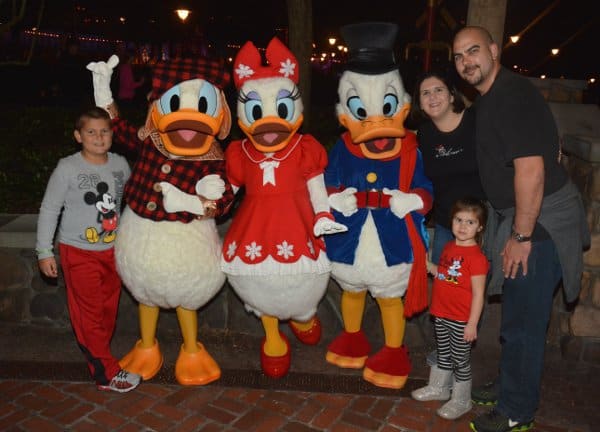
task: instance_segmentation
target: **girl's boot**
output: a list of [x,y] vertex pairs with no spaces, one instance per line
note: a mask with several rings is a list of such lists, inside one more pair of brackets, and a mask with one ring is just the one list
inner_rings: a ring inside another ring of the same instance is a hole
[[458,381],[454,380],[453,385],[452,396],[450,400],[436,411],[440,417],[451,420],[455,420],[472,409],[471,392],[472,380],[464,381]]
[[448,400],[450,397],[450,385],[452,378],[452,370],[444,370],[437,367],[437,365],[432,365],[430,371],[428,385],[419,389],[413,391],[411,395],[414,399],[419,401],[442,400]]

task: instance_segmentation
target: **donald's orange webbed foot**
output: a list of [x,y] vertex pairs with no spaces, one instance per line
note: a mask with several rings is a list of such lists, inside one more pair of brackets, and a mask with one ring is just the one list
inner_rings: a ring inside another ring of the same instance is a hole
[[163,363],[163,358],[157,340],[151,348],[145,348],[141,346],[141,340],[138,340],[133,349],[122,358],[119,362],[120,367],[130,372],[138,374],[142,376],[143,380],[149,380],[157,374]]
[[215,360],[212,357],[205,349],[201,343],[197,342],[199,350],[194,353],[186,352],[182,345],[175,367],[175,375],[178,382],[182,385],[204,385],[219,379],[221,375],[221,371]]

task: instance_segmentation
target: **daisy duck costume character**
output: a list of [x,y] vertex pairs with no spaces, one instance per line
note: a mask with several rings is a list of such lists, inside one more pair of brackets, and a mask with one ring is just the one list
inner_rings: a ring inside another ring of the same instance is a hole
[[226,278],[220,267],[221,244],[214,218],[225,213],[233,200],[233,191],[225,179],[225,164],[221,148],[215,137],[222,139],[229,134],[231,117],[222,89],[227,85],[230,76],[221,63],[202,59],[182,59],[155,64],[152,82],[151,102],[145,126],[138,130],[119,117],[108,86],[112,69],[119,61],[113,57],[107,62],[92,63],[87,67],[92,71],[97,105],[106,108],[112,116],[115,143],[124,145],[138,155],[125,191],[126,207],[121,221],[119,241],[115,244],[117,267],[123,282],[138,302],[141,338],[120,362],[122,367],[139,374],[146,380],[156,375],[162,366],[163,358],[156,336],[156,332],[160,309],[175,309],[184,340],[175,365],[176,380],[183,385],[203,385],[218,379],[221,373],[220,368],[198,340],[197,310],[207,303],[223,286]]
[[261,349],[261,366],[265,375],[276,378],[284,376],[288,372],[291,362],[290,343],[279,329],[279,321],[288,320],[293,334],[304,344],[315,345],[321,338],[321,325],[316,313],[317,307],[326,290],[330,274],[330,264],[325,253],[321,235],[343,231],[347,228],[335,222],[329,208],[323,175],[327,160],[326,150],[310,135],[297,133],[303,119],[303,107],[298,88],[298,65],[295,57],[279,39],[273,37],[266,49],[267,66],[263,66],[259,52],[252,42],[247,42],[238,53],[234,62],[234,81],[239,93],[237,107],[238,123],[247,138],[229,143],[226,152],[227,175],[235,191],[244,186],[245,194],[224,240],[222,259],[222,267],[233,289],[245,304],[246,309],[260,317],[266,334]]
[[[336,107],[339,122],[347,129],[332,149],[325,177],[330,203],[335,219],[348,227],[348,232],[326,237],[327,253],[332,263],[332,276],[342,288],[341,310],[344,329],[328,346],[326,361],[340,367],[363,369],[363,378],[377,386],[395,389],[403,388],[411,367],[407,351],[404,345],[405,318],[427,308],[426,248],[429,241],[423,218],[432,205],[432,185],[425,176],[415,135],[402,126],[410,108],[409,96],[405,91],[394,57],[393,48],[397,32],[396,24],[380,23],[360,23],[342,27],[342,34],[349,48],[349,59],[338,85],[339,102]],[[362,318],[368,291],[379,306],[386,345],[371,356],[371,346],[362,328]]]

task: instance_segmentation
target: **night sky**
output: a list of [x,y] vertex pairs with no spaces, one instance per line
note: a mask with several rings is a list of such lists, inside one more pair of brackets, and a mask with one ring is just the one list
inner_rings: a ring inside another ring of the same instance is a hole
[[[233,0],[213,2],[186,0],[52,0],[45,2],[45,11],[40,28],[115,38],[136,42],[174,40],[186,37],[194,28],[201,28],[206,38],[217,44],[234,43],[240,44],[251,39],[259,46],[264,46],[277,30],[287,27],[287,12],[285,0]],[[502,56],[503,63],[510,68],[517,65],[533,77],[544,73],[551,77],[562,77],[572,79],[600,78],[600,57],[597,42],[600,38],[600,20],[594,12],[596,0],[508,0],[503,47],[510,36],[521,31],[549,6],[556,4],[554,8],[527,32],[517,45],[507,47]],[[426,9],[427,0],[314,0],[313,5],[314,41],[326,46],[326,39],[331,35],[339,37],[339,27],[348,23],[371,20],[391,21],[399,24],[398,52],[403,53],[407,44],[422,41],[425,37],[425,23],[417,27],[416,22]],[[443,0],[440,6],[460,27],[465,24],[469,0]],[[434,41],[450,42],[455,29],[449,27],[439,12],[435,18]],[[187,4],[193,13],[185,24],[179,22],[172,11],[176,4]],[[34,21],[35,5],[41,0],[29,0],[30,23]],[[561,53],[556,57],[549,57],[550,48],[562,46]],[[1,2],[0,13],[5,17],[7,2]],[[86,9],[74,15],[75,5],[81,5]],[[128,17],[126,24],[119,24],[118,16]]]

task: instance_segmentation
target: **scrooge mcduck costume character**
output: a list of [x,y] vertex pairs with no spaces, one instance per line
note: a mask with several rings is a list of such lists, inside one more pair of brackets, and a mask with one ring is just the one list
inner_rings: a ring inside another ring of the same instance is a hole
[[296,58],[279,39],[273,37],[266,49],[267,66],[262,65],[261,55],[252,42],[248,42],[241,48],[234,61],[234,83],[239,92],[237,105],[238,123],[247,138],[229,143],[226,152],[227,175],[235,191],[244,186],[245,195],[233,218],[223,243],[222,266],[232,287],[244,303],[247,310],[260,317],[266,335],[261,348],[261,368],[266,375],[277,378],[285,375],[290,368],[291,356],[289,341],[279,330],[279,321],[288,320],[292,331],[301,342],[311,345],[317,344],[321,335],[321,325],[316,313],[318,304],[325,292],[330,274],[330,267],[320,235],[342,231],[346,228],[332,220],[322,174],[327,163],[327,153],[318,141],[310,135],[297,133],[303,119],[303,107],[298,88],[298,66]]
[[113,117],[114,140],[138,155],[125,191],[127,205],[122,217],[119,240],[115,245],[117,268],[124,283],[138,302],[141,338],[119,364],[126,370],[140,374],[147,381],[161,369],[163,358],[155,335],[160,308],[175,309],[184,341],[175,365],[175,377],[181,385],[203,385],[218,379],[221,373],[218,365],[197,339],[197,310],[208,302],[223,286],[226,277],[220,269],[220,242],[214,218],[225,213],[233,200],[233,192],[226,180],[223,153],[215,137],[222,139],[229,134],[231,117],[222,89],[228,84],[230,76],[221,63],[204,59],[181,59],[155,64],[153,73],[151,101],[145,126],[138,130],[118,117],[109,86],[111,73],[118,60],[114,56],[107,62],[90,63],[87,68],[92,70],[96,104],[107,109]]
[[[329,345],[325,360],[340,367],[363,369],[363,378],[377,386],[398,389],[404,387],[411,365],[403,341],[406,317],[427,308],[426,249],[428,238],[423,219],[432,205],[432,184],[425,176],[415,135],[405,129],[403,124],[410,107],[410,97],[405,91],[394,57],[393,49],[398,27],[390,23],[361,23],[342,27],[342,34],[349,48],[349,59],[338,85],[339,102],[336,107],[339,122],[347,129],[332,149],[325,179],[335,219],[348,227],[348,232],[326,237],[327,253],[332,263],[332,276],[342,288],[341,308],[344,330]],[[372,356],[370,344],[361,328],[367,291],[376,299],[380,310],[385,340],[384,347]],[[406,294],[405,304],[401,299]]]

